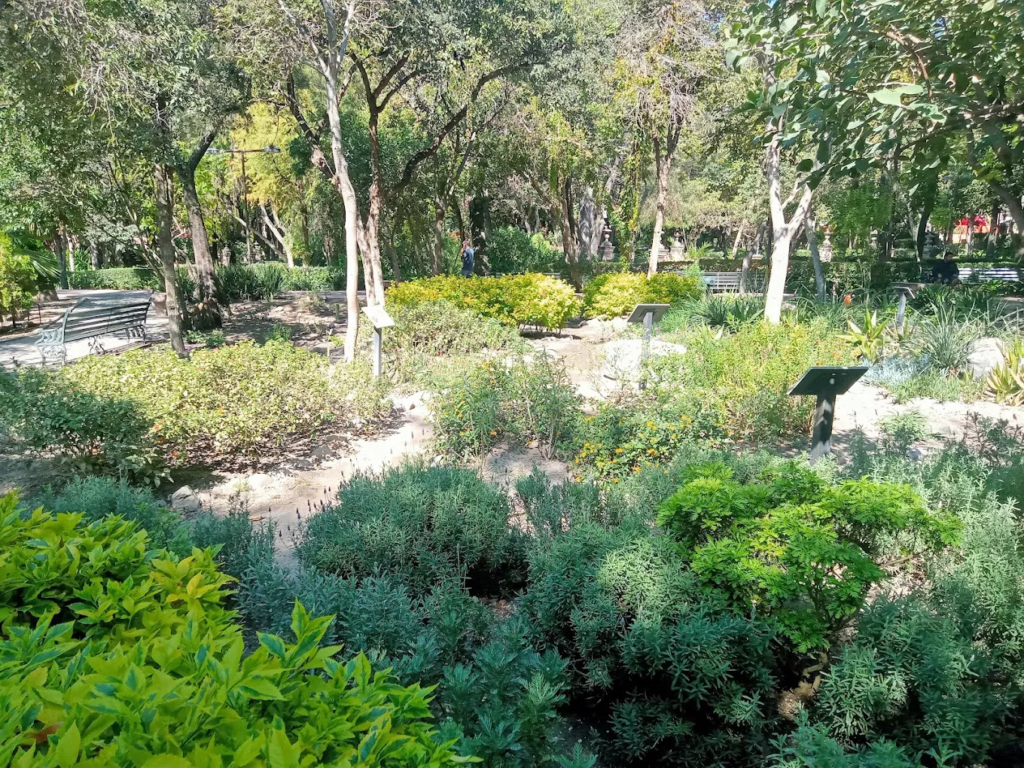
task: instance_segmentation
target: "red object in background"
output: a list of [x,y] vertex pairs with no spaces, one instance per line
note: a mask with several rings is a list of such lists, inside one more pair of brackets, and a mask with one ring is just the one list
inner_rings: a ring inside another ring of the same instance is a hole
[[[987,218],[979,215],[974,217],[974,226],[976,231],[982,230],[987,231],[989,226]],[[958,226],[962,227],[966,229],[969,225],[969,217],[964,217],[958,222]]]

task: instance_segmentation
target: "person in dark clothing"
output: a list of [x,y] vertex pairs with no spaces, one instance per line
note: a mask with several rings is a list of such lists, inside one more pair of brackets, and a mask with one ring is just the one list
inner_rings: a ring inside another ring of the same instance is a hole
[[954,258],[954,253],[948,250],[944,255],[944,260],[936,262],[932,272],[932,281],[952,286],[959,285],[959,270]]
[[468,240],[463,242],[461,254],[462,262],[462,268],[461,273],[464,278],[468,278],[472,276],[474,271],[474,250],[471,246]]

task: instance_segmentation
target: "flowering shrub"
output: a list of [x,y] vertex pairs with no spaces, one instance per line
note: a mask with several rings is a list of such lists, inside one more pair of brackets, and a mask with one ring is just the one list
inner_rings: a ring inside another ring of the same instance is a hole
[[696,277],[659,273],[650,278],[640,273],[621,272],[601,275],[590,280],[584,287],[584,311],[587,316],[610,318],[628,315],[637,304],[649,303],[676,304],[685,300],[699,298],[704,291]]
[[543,275],[531,273],[522,275],[511,275],[495,278],[463,278],[440,276],[393,285],[387,292],[387,303],[391,306],[407,306],[430,302],[446,301],[460,308],[471,310],[485,317],[492,318],[506,325],[519,326],[530,326],[554,329],[563,327],[570,318],[579,314],[581,306],[571,285],[561,280]]

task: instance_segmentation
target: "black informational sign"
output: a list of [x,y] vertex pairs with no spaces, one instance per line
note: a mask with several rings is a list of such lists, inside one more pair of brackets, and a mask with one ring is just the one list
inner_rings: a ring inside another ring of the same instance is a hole
[[817,400],[813,424],[810,460],[812,464],[819,458],[830,453],[832,429],[837,395],[846,393],[868,370],[868,366],[854,367],[813,367],[808,369],[803,376],[789,391],[789,396],[815,396]]

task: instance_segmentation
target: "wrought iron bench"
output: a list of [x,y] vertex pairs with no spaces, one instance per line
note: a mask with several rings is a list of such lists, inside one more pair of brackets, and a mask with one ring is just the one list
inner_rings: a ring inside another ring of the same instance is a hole
[[[727,272],[704,272],[703,281],[709,293],[736,293],[740,291],[741,277],[741,272],[737,271]],[[752,272],[748,272],[746,282],[746,290],[751,293],[763,293],[764,283],[763,276]]]
[[44,363],[57,362],[62,365],[66,363],[67,353],[66,345],[71,342],[90,339],[90,352],[103,351],[100,341],[101,337],[114,336],[146,340],[146,318],[152,302],[152,298],[126,300],[82,298],[56,322],[42,331],[41,338],[36,344]]
[[990,281],[997,281],[1017,282],[1021,281],[1021,272],[1018,268],[1010,266],[1001,267],[979,268],[973,268],[969,266],[964,266],[959,268],[959,278],[961,282]]

